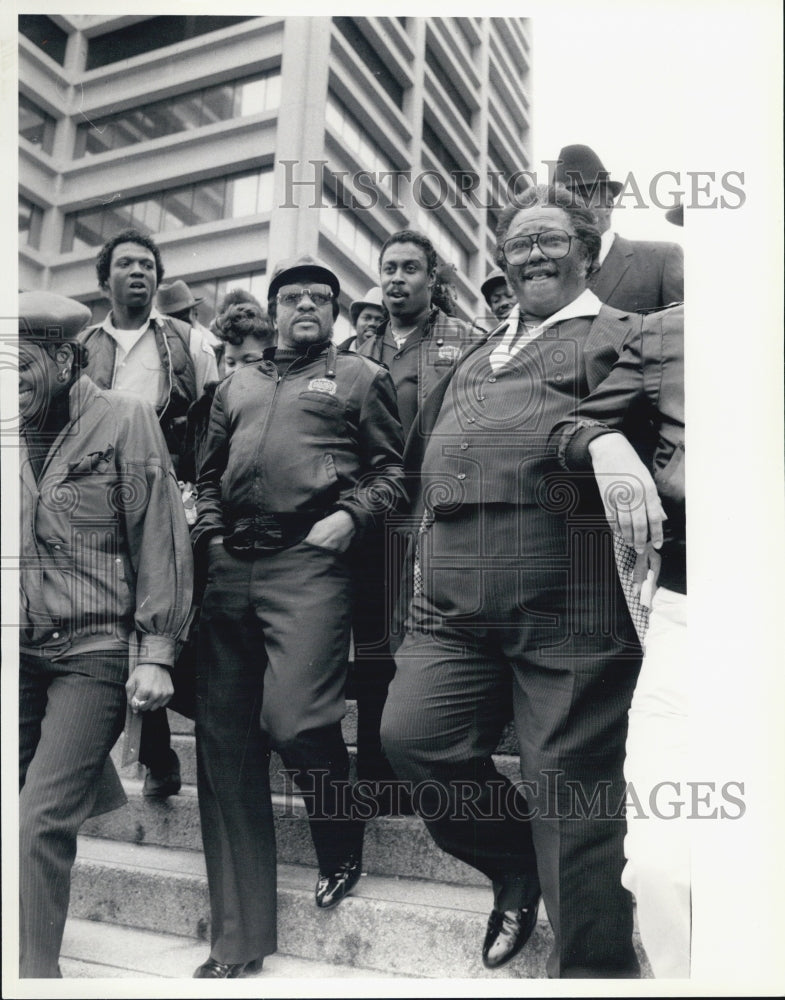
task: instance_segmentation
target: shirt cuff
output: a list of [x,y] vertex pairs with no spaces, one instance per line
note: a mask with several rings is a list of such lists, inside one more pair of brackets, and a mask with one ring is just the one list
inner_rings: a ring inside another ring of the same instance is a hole
[[140,639],[137,661],[154,663],[172,671],[175,659],[175,638],[149,635],[142,635]]

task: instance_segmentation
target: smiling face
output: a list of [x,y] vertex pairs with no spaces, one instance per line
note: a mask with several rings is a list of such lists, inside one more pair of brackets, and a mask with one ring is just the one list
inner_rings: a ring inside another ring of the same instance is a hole
[[435,280],[435,272],[428,272],[425,251],[415,243],[403,242],[388,245],[381,262],[380,276],[384,302],[391,316],[402,326],[408,323],[415,323],[418,319],[430,306],[431,291]]
[[150,309],[157,289],[157,277],[156,262],[153,253],[142,245],[130,242],[119,243],[113,250],[110,263],[109,278],[103,287],[112,300],[113,309],[135,313]]
[[547,258],[538,245],[533,246],[528,260],[521,264],[506,265],[508,282],[520,304],[522,316],[540,320],[547,318],[578,297],[585,288],[589,261],[584,245],[577,239],[569,215],[560,208],[553,206],[535,206],[520,211],[514,218],[505,237],[505,242],[517,236],[531,235],[552,230],[562,230],[573,238],[567,255],[555,260]]
[[[315,279],[311,281],[306,275],[303,280],[280,286],[278,290],[276,314],[276,323],[278,334],[278,345],[288,347],[300,347],[329,340],[332,333],[334,320],[333,315],[332,291],[329,286]],[[293,295],[307,288],[315,294],[330,296],[323,304],[314,303],[310,295],[300,295],[296,304],[286,303],[285,296]]]

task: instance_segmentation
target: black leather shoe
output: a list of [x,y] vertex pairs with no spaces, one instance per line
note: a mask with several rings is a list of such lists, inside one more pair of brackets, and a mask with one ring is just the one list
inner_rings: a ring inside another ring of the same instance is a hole
[[493,909],[489,919],[482,954],[483,963],[486,968],[495,969],[505,964],[521,951],[533,932],[537,920],[538,900],[531,905],[522,909],[503,911]]
[[261,971],[263,967],[263,958],[257,959],[247,963],[231,964],[221,963],[210,957],[207,961],[196,969],[193,978],[238,978],[244,975]]
[[353,856],[341,865],[334,873],[324,874],[320,872],[315,891],[315,897],[317,908],[330,908],[338,904],[355,887],[361,876],[361,859]]
[[180,762],[175,752],[170,747],[166,763],[162,766],[152,766],[148,768],[144,781],[143,790],[143,796],[150,798],[164,799],[179,792],[181,788],[181,781]]

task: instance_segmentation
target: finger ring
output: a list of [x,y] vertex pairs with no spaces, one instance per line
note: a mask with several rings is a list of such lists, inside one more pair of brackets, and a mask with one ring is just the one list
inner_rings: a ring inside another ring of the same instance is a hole
[[145,704],[146,704],[146,700],[140,700],[134,697],[132,700],[132,706],[136,707],[140,707]]

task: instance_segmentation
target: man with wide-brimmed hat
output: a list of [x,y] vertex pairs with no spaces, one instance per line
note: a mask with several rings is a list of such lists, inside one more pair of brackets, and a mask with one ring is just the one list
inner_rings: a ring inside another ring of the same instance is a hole
[[597,270],[589,279],[589,286],[602,302],[623,310],[645,311],[684,301],[683,252],[679,244],[654,241],[630,241],[611,230],[611,215],[615,202],[624,187],[622,183],[612,179],[596,153],[588,145],[574,144],[561,148],[553,180],[564,185],[584,204],[594,212],[601,234],[601,246]]
[[198,481],[198,518],[193,533],[197,561],[207,563],[207,584],[202,603],[198,660],[196,726],[199,800],[211,903],[212,943],[209,959],[196,971],[196,978],[235,978],[260,967],[262,958],[276,948],[274,838],[269,778],[269,751],[275,747],[305,798],[319,869],[315,897],[318,908],[332,908],[351,891],[360,877],[363,824],[351,811],[348,756],[341,732],[352,605],[350,553],[379,519],[402,504],[402,435],[391,377],[381,366],[352,352],[340,352],[330,338],[339,306],[340,284],[334,272],[318,259],[307,255],[279,263],[271,274],[267,309],[277,328],[277,347],[265,351],[262,360],[234,370],[216,388]]
[[204,301],[204,297],[195,297],[186,282],[180,278],[170,283],[163,283],[159,286],[156,298],[156,305],[159,312],[163,314],[186,323],[201,334],[204,342],[214,349],[222,341],[198,320],[198,307]]
[[372,286],[363,297],[353,301],[350,306],[350,318],[355,333],[339,345],[339,349],[354,351],[369,337],[373,335],[381,324],[387,319],[387,311],[382,298],[381,288],[377,286]]

